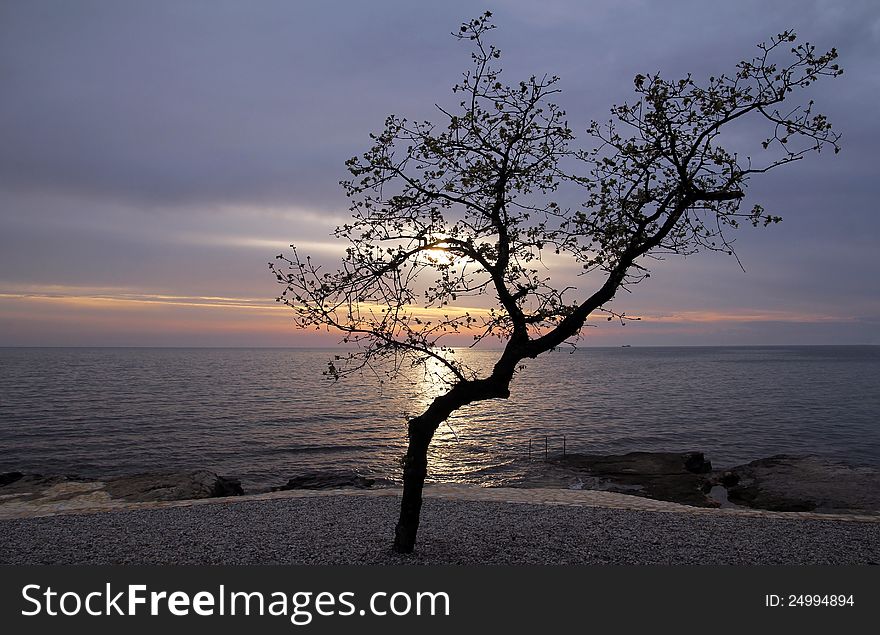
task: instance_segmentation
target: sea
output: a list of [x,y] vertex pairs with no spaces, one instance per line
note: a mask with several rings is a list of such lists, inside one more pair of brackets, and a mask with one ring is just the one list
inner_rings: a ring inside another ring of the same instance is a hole
[[[358,474],[389,485],[400,481],[401,460],[406,448],[406,419],[422,411],[444,387],[436,369],[403,368],[396,380],[369,369],[336,381],[322,374],[339,350],[276,348],[0,348],[0,470],[93,478],[147,472],[207,469],[240,481],[247,492],[267,491],[298,475]],[[812,454],[856,465],[880,465],[880,346],[773,347],[631,347],[560,350],[527,362],[513,380],[510,399],[482,402],[461,410],[438,430],[431,448],[429,480],[491,486],[521,484],[538,473],[535,467],[562,453],[608,454],[635,451],[702,451],[715,467],[729,467],[776,454]],[[455,358],[475,369],[491,368],[498,350],[455,350]]]

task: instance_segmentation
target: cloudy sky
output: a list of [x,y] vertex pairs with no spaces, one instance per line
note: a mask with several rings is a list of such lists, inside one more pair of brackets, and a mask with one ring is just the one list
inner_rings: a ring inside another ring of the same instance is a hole
[[719,74],[755,52],[754,44],[789,27],[821,48],[838,47],[844,76],[816,85],[810,95],[843,135],[841,154],[824,153],[753,182],[746,205],[759,202],[785,222],[765,230],[742,230],[736,242],[745,273],[729,258],[711,255],[661,262],[651,280],[615,301],[615,309],[644,316],[642,322],[589,329],[586,344],[880,344],[880,287],[876,244],[880,238],[877,99],[880,95],[880,3],[819,1],[669,2],[542,0],[468,2],[214,1],[3,1],[0,12],[0,345],[203,345],[226,346],[319,345],[335,340],[293,330],[286,312],[271,302],[278,290],[265,264],[292,241],[329,262],[341,251],[328,234],[346,218],[347,203],[337,181],[345,177],[344,160],[368,148],[369,136],[390,112],[420,119],[434,119],[435,105],[454,103],[449,90],[469,64],[468,50],[448,35],[460,22],[492,9],[507,82],[545,71],[562,77],[560,102],[576,132],[631,94],[634,74],[659,71],[669,76]]

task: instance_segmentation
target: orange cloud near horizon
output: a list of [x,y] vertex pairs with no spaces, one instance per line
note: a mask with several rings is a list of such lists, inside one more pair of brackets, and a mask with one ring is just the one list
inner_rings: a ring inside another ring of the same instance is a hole
[[[3,335],[0,345],[184,345],[239,346],[243,345],[328,346],[337,344],[341,337],[338,333],[299,330],[294,327],[285,307],[267,298],[174,295],[117,288],[68,287],[58,285],[31,289],[15,288],[0,293],[0,323]],[[854,322],[857,318],[850,316],[765,310],[744,309],[730,312],[711,311],[643,312],[637,324],[648,326],[651,333],[706,334],[715,326],[725,327],[755,323],[821,324]],[[601,329],[587,329],[586,335],[592,345],[645,333],[636,325],[623,333]],[[450,307],[439,309],[412,308],[415,314],[427,318],[445,313],[469,312],[476,316],[488,313],[484,307]],[[466,346],[472,342],[473,331],[449,336],[449,345]],[[590,321],[595,327],[607,321],[604,315],[592,315]]]

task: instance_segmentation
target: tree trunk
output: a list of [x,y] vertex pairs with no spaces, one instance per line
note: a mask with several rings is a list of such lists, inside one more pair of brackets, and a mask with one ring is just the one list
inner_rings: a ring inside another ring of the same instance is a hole
[[403,492],[399,520],[395,529],[394,550],[399,553],[413,553],[419,524],[423,487],[427,472],[427,453],[430,442],[436,427],[423,417],[418,417],[410,421],[408,432],[409,439],[408,448],[404,463],[403,478]]
[[422,493],[427,471],[427,454],[429,445],[437,428],[452,412],[475,401],[493,398],[509,398],[508,386],[517,362],[521,357],[507,351],[495,366],[491,377],[484,379],[459,382],[447,393],[436,398],[424,413],[410,420],[408,427],[408,448],[404,463],[403,478],[404,485],[399,520],[395,529],[394,550],[399,553],[412,553],[415,547],[422,502]]

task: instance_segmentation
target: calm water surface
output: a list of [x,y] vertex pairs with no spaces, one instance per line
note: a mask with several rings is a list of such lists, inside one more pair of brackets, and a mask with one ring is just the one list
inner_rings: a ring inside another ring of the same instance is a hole
[[[333,351],[290,349],[94,349],[0,348],[0,472],[13,470],[95,476],[202,467],[242,480],[246,489],[266,489],[303,472],[349,470],[395,480],[405,445],[405,415],[417,413],[438,389],[432,379],[419,374],[397,384],[380,384],[373,376],[355,377],[334,383],[320,375]],[[569,451],[605,453],[638,450],[703,450],[716,466],[728,466],[779,453],[813,453],[857,464],[880,465],[880,347],[740,347],[734,348],[583,348],[574,353],[558,352],[530,362],[515,379],[509,401],[485,402],[460,412],[438,431],[431,461],[433,480],[494,484],[516,481],[527,471],[529,439],[535,456],[543,455],[546,435],[552,452],[559,451],[563,434]],[[458,354],[475,366],[490,367],[498,352],[464,351]]]

